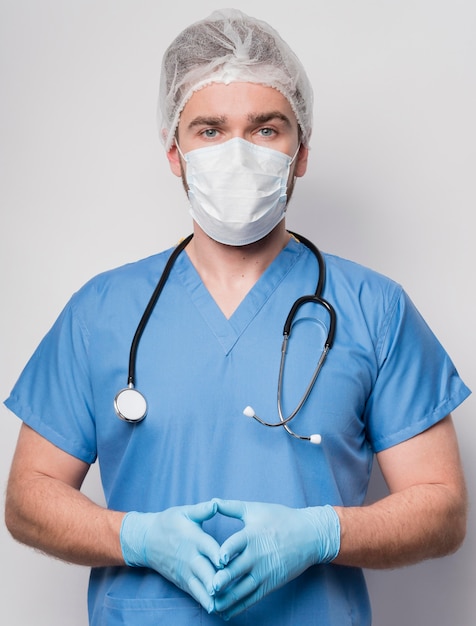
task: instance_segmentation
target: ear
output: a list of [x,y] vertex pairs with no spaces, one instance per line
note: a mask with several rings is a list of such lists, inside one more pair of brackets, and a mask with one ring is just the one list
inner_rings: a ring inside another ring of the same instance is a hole
[[302,177],[305,173],[307,169],[309,150],[308,148],[301,144],[299,151],[296,158],[296,163],[294,171],[294,177]]
[[182,177],[182,172],[180,160],[180,155],[177,148],[175,142],[171,147],[167,153],[167,157],[172,173],[179,177]]

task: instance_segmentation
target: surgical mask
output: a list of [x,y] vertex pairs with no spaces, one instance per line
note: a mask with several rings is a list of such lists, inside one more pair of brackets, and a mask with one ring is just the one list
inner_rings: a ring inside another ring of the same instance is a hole
[[234,138],[223,143],[212,146],[193,150],[184,155],[177,144],[177,147],[187,165],[186,170],[186,178],[191,215],[206,234],[216,241],[228,245],[239,246],[253,243],[266,236],[284,218],[287,200],[286,194],[290,169],[299,149],[293,157],[272,149],[256,145],[240,138]]

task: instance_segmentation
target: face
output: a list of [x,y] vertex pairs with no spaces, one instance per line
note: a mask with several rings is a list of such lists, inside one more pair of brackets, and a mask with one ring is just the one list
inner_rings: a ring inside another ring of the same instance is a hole
[[[258,84],[237,82],[228,85],[216,83],[205,87],[194,93],[184,108],[180,118],[177,133],[177,139],[183,155],[192,150],[221,143],[236,137],[294,156],[300,144],[297,120],[287,99],[276,89]],[[308,149],[301,145],[291,170],[289,185],[297,177],[304,175],[307,167]],[[186,165],[182,160],[175,144],[169,151],[168,156],[172,172],[178,176],[182,176]]]

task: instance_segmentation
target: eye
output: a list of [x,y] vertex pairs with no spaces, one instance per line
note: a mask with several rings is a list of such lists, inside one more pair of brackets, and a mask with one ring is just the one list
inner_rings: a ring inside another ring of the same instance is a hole
[[202,135],[206,138],[212,139],[217,137],[218,132],[217,129],[212,128],[208,128],[202,131]]
[[261,136],[266,138],[271,137],[275,134],[276,134],[276,131],[274,129],[267,127],[263,128],[262,128],[258,131]]

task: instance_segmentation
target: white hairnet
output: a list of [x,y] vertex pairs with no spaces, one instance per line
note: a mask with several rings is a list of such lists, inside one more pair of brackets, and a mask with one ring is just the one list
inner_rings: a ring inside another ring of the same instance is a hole
[[163,58],[159,97],[160,119],[160,134],[166,150],[170,149],[182,110],[194,92],[211,83],[250,82],[273,87],[280,91],[290,103],[302,132],[302,142],[308,146],[312,128],[313,98],[312,88],[302,64],[287,44],[274,29],[265,22],[250,17],[235,9],[222,9],[214,12],[208,17],[191,25],[179,34],[166,51]]

